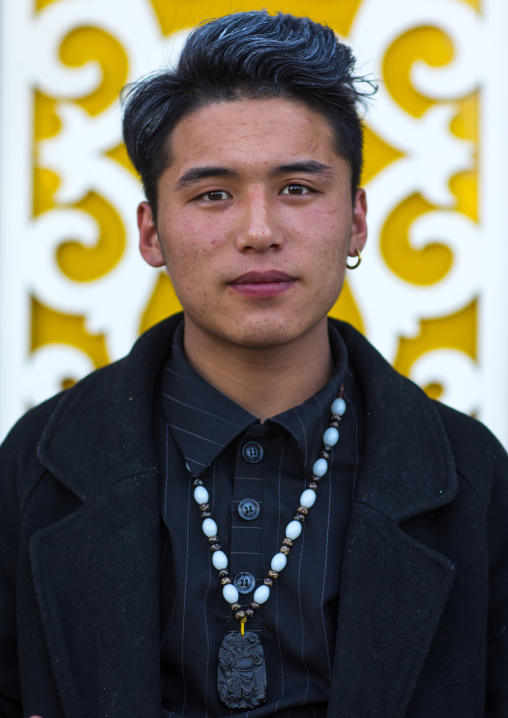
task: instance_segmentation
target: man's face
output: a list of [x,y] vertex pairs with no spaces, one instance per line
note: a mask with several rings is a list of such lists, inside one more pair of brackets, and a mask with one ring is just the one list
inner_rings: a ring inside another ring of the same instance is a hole
[[339,295],[343,282],[346,258],[364,247],[366,239],[366,204],[364,190],[358,190],[352,207],[349,164],[334,153],[332,133],[324,117],[300,102],[278,99],[248,100],[211,104],[180,120],[169,139],[172,161],[159,180],[157,228],[153,222],[149,205],[143,202],[138,209],[141,254],[151,266],[166,266],[185,313],[186,327],[195,337],[249,347],[273,347],[299,340],[323,321]]

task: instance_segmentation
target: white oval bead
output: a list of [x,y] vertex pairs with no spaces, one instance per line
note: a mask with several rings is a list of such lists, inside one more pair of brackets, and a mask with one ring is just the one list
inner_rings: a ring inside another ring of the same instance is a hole
[[209,495],[207,489],[203,486],[196,486],[194,493],[194,498],[199,505],[208,503]]
[[346,409],[346,404],[344,399],[342,398],[339,398],[335,399],[331,406],[331,410],[332,414],[337,414],[341,416],[345,413]]
[[268,600],[270,593],[269,587],[265,585],[260,585],[254,593],[253,598],[254,601],[259,604],[262,604]]
[[223,595],[226,601],[231,604],[237,603],[239,598],[239,594],[237,588],[232,584],[226,584],[223,588]]
[[319,477],[323,477],[326,473],[328,469],[328,464],[326,460],[321,458],[314,463],[313,468],[313,474]]
[[315,491],[311,489],[307,489],[301,494],[300,501],[300,505],[309,508],[313,506],[316,500],[317,496]]
[[216,536],[218,531],[216,522],[210,518],[205,518],[202,524],[202,529],[205,535],[208,537]]
[[334,427],[329,427],[324,433],[323,438],[324,444],[328,445],[331,447],[336,445],[339,439],[339,434],[338,430]]
[[278,572],[282,571],[285,567],[287,562],[287,556],[282,553],[278,553],[273,556],[271,563],[271,570]]
[[228,563],[228,559],[226,555],[223,551],[217,551],[212,554],[212,562],[214,567],[218,570],[222,570],[227,568]]
[[298,538],[301,533],[302,529],[302,525],[299,521],[293,520],[287,525],[285,534],[287,538],[294,540],[294,539]]

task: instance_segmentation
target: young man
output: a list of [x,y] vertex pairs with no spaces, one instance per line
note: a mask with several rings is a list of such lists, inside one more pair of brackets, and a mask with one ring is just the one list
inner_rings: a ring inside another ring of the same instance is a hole
[[47,718],[113,716],[230,716],[445,718],[508,715],[508,461],[497,441],[478,423],[430,400],[410,382],[396,374],[358,332],[326,316],[340,292],[349,256],[359,262],[366,239],[366,199],[358,185],[362,144],[351,53],[330,30],[302,18],[251,11],[201,25],[189,38],[177,70],[154,75],[133,88],[127,98],[124,131],[128,151],[143,179],[147,200],[137,208],[141,254],[154,267],[166,266],[184,310],[143,335],[125,360],[98,372],[28,414],[11,433],[1,453],[2,507],[0,557],[0,713],[10,717],[39,713]]

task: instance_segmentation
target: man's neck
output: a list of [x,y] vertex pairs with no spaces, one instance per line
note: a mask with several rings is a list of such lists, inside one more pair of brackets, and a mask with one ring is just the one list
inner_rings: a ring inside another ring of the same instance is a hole
[[184,347],[187,359],[193,368],[210,384],[262,421],[300,404],[317,392],[330,380],[334,367],[329,341],[326,318],[305,335],[288,344],[272,347],[249,347],[234,345],[195,329],[193,325],[186,325],[184,335]]

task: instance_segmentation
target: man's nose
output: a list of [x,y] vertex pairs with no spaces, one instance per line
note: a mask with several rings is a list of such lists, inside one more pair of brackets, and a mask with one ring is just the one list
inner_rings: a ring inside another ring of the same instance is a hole
[[271,249],[276,250],[281,248],[284,242],[283,233],[276,216],[275,208],[271,206],[270,199],[260,191],[256,191],[246,198],[241,218],[241,225],[238,229],[236,240],[237,248],[242,251],[251,250],[258,252],[264,252]]

